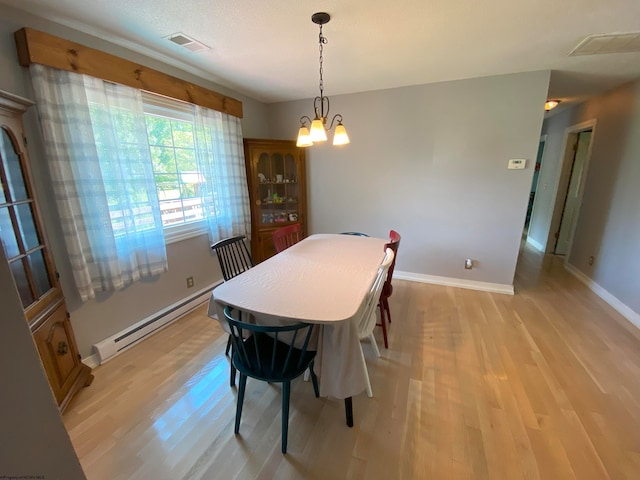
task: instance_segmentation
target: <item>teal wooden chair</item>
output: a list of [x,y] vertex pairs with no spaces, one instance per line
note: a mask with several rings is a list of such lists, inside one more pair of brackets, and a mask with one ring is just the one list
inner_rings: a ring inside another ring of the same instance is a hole
[[246,312],[228,306],[223,310],[230,328],[233,345],[232,363],[240,375],[236,410],[235,433],[239,433],[246,383],[248,377],[272,383],[282,383],[282,453],[286,454],[287,448],[290,387],[291,381],[304,373],[307,368],[310,372],[316,397],[319,397],[318,381],[313,369],[316,352],[309,349],[309,343],[314,325],[300,322],[292,324],[273,326],[257,325],[249,321],[253,318]]

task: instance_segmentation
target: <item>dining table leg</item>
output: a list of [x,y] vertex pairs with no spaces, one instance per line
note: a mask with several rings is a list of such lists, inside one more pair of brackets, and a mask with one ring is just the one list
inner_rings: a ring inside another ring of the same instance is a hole
[[343,401],[345,401],[345,405],[346,421],[348,427],[353,427],[353,412],[352,401],[352,397],[348,397]]

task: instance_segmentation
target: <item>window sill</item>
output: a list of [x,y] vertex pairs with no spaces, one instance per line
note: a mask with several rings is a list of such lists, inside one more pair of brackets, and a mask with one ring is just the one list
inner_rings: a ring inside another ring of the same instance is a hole
[[167,245],[179,242],[191,238],[207,234],[206,222],[200,221],[181,225],[166,227],[164,228],[165,244]]

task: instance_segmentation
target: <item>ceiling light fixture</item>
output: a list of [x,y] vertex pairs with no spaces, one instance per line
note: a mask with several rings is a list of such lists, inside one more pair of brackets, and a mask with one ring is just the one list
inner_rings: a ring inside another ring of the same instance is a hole
[[549,111],[557,107],[560,102],[560,100],[549,100],[545,103],[544,107],[544,111]]
[[[319,12],[312,15],[311,19],[315,24],[319,25],[319,69],[320,79],[319,83],[320,95],[315,97],[314,102],[314,119],[312,120],[307,115],[300,117],[300,127],[297,140],[297,146],[302,147],[312,146],[316,142],[327,141],[327,135],[326,131],[331,129],[337,120],[337,124],[334,132],[333,145],[341,145],[348,144],[350,141],[345,128],[342,123],[343,117],[339,114],[335,114],[327,127],[327,120],[329,115],[330,105],[329,98],[324,96],[323,73],[323,46],[327,43],[327,39],[323,35],[322,30],[322,26],[330,21],[330,14],[323,12]],[[310,123],[310,127],[306,124]]]

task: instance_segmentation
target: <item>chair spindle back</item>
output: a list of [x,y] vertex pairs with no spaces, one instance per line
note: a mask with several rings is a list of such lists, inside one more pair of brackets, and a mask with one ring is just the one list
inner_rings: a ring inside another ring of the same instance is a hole
[[244,239],[245,235],[240,235],[221,240],[210,246],[215,251],[219,261],[224,280],[226,281],[253,267],[255,265]]

